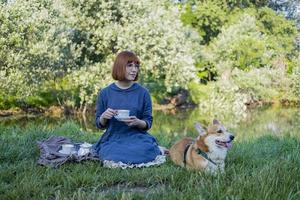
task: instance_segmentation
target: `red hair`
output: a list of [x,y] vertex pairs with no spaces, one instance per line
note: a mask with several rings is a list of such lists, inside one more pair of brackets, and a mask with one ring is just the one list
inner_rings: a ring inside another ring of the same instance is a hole
[[[117,56],[114,62],[113,68],[112,71],[112,76],[114,80],[117,80],[122,81],[126,80],[125,76],[126,72],[126,65],[133,62],[137,64],[140,64],[140,60],[138,58],[133,52],[129,51],[121,51]],[[138,72],[134,80],[134,81],[138,80]]]

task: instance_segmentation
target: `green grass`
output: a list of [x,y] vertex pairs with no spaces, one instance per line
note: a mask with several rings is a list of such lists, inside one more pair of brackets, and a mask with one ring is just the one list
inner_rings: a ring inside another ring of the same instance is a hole
[[[101,134],[96,132],[83,132],[76,123],[71,121],[60,124],[50,128],[47,123],[34,124],[23,127],[17,126],[0,126],[0,199],[189,199],[296,199],[300,199],[300,141],[299,126],[292,129],[287,129],[279,134],[273,134],[262,129],[241,127],[235,129],[238,132],[234,146],[229,153],[226,160],[225,174],[211,175],[193,171],[189,171],[173,165],[169,158],[163,166],[148,168],[123,170],[119,169],[109,169],[101,167],[100,163],[95,161],[88,161],[80,163],[67,163],[57,169],[50,168],[37,165],[37,160],[39,156],[39,151],[36,142],[47,138],[51,135],[62,135],[78,141],[96,142]],[[180,136],[168,135],[161,133],[154,133],[161,145],[169,147]]]

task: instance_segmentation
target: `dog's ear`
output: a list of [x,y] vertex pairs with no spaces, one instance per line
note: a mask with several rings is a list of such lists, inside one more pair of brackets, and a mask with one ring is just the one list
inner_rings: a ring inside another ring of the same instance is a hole
[[202,127],[200,123],[196,122],[194,125],[194,126],[199,134],[199,136],[204,136],[206,132],[206,130]]
[[213,119],[213,125],[220,125],[221,124],[217,119]]

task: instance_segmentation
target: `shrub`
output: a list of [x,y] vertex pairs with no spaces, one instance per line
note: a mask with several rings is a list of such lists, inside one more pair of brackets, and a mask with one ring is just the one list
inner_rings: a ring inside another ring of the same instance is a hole
[[66,0],[62,1],[31,0],[21,1],[17,0],[9,4],[1,3],[0,8],[0,54],[1,60],[0,67],[1,78],[0,91],[5,91],[9,94],[16,94],[20,97],[31,96],[37,96],[38,90],[51,91],[51,83],[60,85],[57,81],[63,80],[69,84],[66,95],[78,95],[67,98],[64,102],[71,101],[73,105],[81,107],[94,102],[98,91],[112,81],[111,72],[112,63],[117,53],[123,50],[132,50],[141,58],[142,64],[140,80],[146,85],[159,85],[160,93],[166,93],[178,90],[178,88],[187,88],[187,83],[195,78],[194,55],[197,48],[196,43],[198,39],[193,32],[188,29],[184,28],[179,18],[179,12],[176,6],[167,1],[154,2],[149,0],[117,1],[101,1],[97,0],[85,1]]
[[291,87],[293,92],[299,100],[300,96],[300,56],[299,56],[295,59],[294,63],[295,61],[295,67],[293,69],[291,76],[292,78],[291,83]]

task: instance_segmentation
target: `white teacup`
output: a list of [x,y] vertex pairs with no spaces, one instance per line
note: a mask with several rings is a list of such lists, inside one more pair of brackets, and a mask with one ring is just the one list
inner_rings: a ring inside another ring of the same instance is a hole
[[70,154],[74,152],[75,150],[75,148],[73,144],[63,144],[62,146],[62,150],[59,152],[66,154]]
[[129,118],[130,110],[117,110],[117,113],[116,118],[122,119],[126,118]]

